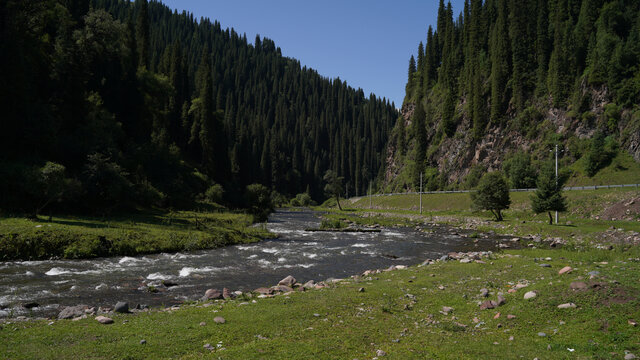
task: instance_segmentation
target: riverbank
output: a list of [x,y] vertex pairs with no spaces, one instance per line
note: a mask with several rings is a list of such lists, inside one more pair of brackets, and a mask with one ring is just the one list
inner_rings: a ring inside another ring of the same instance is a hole
[[274,237],[264,227],[252,226],[253,216],[244,214],[183,211],[146,211],[141,213],[121,215],[108,218],[74,217],[41,217],[34,219],[14,217],[0,218],[0,261],[21,260],[41,260],[53,258],[76,259],[112,256],[129,256],[165,252],[191,251],[214,248],[227,245],[257,242],[261,239]]
[[537,215],[532,212],[530,206],[531,193],[515,192],[510,193],[512,203],[509,209],[504,211],[505,221],[495,222],[488,211],[475,211],[471,209],[471,202],[469,194],[435,194],[423,195],[423,214],[419,215],[419,195],[401,195],[372,197],[371,201],[366,197],[349,199],[345,206],[351,210],[343,212],[330,210],[329,219],[344,218],[359,224],[385,224],[397,222],[409,224],[419,223],[425,220],[430,222],[449,225],[478,232],[488,232],[525,238],[535,242],[556,242],[575,247],[626,247],[640,245],[640,191],[633,189],[600,189],[596,190],[568,191],[564,193],[568,201],[568,211],[560,214],[558,224],[549,225],[547,213]]
[[[12,359],[43,358],[102,358],[125,357],[133,359],[152,358],[175,358],[190,359],[214,356],[223,359],[282,358],[292,359],[313,358],[378,359],[443,358],[447,359],[504,358],[624,358],[627,353],[640,353],[637,322],[640,317],[638,276],[640,255],[636,249],[630,252],[596,250],[582,251],[527,249],[496,254],[475,260],[467,257],[399,270],[374,272],[341,281],[322,289],[288,293],[269,298],[243,296],[235,300],[219,300],[139,313],[109,315],[115,323],[105,326],[91,317],[74,321],[67,320],[12,322],[0,324],[0,353]],[[224,318],[224,323],[214,322],[215,317]]]

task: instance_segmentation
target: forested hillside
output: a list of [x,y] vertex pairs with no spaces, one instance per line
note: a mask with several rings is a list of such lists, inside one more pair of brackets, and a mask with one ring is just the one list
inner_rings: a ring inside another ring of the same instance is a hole
[[440,0],[436,29],[429,27],[424,40],[410,59],[405,101],[388,149],[387,187],[394,190],[417,187],[420,172],[424,172],[428,189],[474,187],[481,173],[492,170],[504,170],[513,187],[535,187],[536,167],[551,156],[550,150],[559,144],[561,168],[570,167],[574,176],[591,177],[613,162],[616,167],[624,168],[632,156],[640,162],[640,2],[629,0],[547,0],[528,1],[508,0],[466,0],[462,12],[455,17],[451,5]]
[[0,138],[0,209],[28,211],[56,207],[60,210],[96,210],[138,206],[188,207],[198,197],[242,207],[246,185],[258,183],[287,196],[307,191],[318,200],[324,198],[322,177],[329,168],[343,177],[349,193],[363,193],[384,163],[385,146],[398,114],[393,104],[372,95],[368,97],[339,79],[330,80],[284,56],[272,40],[258,36],[251,44],[246,37],[207,19],[194,19],[193,14],[174,12],[159,2],[116,0],[56,0],[34,1],[10,0],[0,2],[0,107],[3,111]]

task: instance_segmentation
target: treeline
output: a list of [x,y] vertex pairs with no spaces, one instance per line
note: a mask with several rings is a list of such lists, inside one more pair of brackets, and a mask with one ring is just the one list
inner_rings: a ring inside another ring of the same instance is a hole
[[[410,156],[416,161],[412,175],[415,181],[419,173],[434,169],[436,159],[429,157],[446,137],[454,137],[459,126],[465,119],[469,119],[472,142],[481,141],[489,128],[501,128],[504,132],[513,131],[535,139],[545,111],[551,108],[567,110],[567,117],[580,120],[589,128],[597,128],[599,136],[617,135],[621,110],[636,107],[640,100],[640,2],[632,0],[465,0],[463,11],[455,17],[450,3],[440,0],[436,29],[429,27],[425,42],[420,43],[416,57],[412,56],[409,62],[406,103],[416,103],[412,126],[407,132],[415,142]],[[604,89],[601,107],[607,104],[607,111],[598,117],[591,111],[594,101],[592,89]],[[404,131],[396,131],[397,143],[404,145]]]
[[32,211],[43,206],[68,211],[140,206],[188,207],[197,199],[208,199],[235,207],[247,205],[246,187],[257,182],[286,197],[305,192],[319,200],[324,198],[322,176],[329,169],[344,177],[349,193],[363,193],[383,165],[383,151],[397,115],[394,104],[350,87],[344,81],[327,79],[293,59],[283,57],[273,40],[257,36],[253,44],[232,29],[223,29],[219,23],[184,12],[180,14],[157,2],[116,0],[55,0],[33,1],[9,0],[0,3],[0,106],[3,115],[0,136],[0,209]]

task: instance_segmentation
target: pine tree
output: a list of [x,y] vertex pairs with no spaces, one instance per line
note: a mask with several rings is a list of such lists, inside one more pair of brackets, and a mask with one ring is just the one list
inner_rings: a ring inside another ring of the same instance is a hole
[[536,95],[541,96],[545,94],[547,90],[546,82],[547,78],[547,70],[549,55],[548,24],[548,16],[547,0],[538,0],[537,9],[537,17],[536,40],[535,44],[537,68],[536,73]]
[[[493,123],[500,124],[505,116],[507,104],[510,98],[507,87],[507,84],[510,77],[510,66],[509,61],[510,57],[510,45],[508,35],[508,19],[507,21],[508,12],[506,0],[498,0],[498,17],[492,35],[491,47],[490,47],[492,67],[491,70],[491,111],[490,118]],[[476,131],[485,131],[482,128]]]
[[150,63],[150,34],[149,23],[148,4],[147,0],[136,0],[136,7],[139,7],[136,26],[137,54],[138,52],[139,64],[140,67],[148,67]]
[[549,224],[551,225],[553,221],[551,211],[563,212],[567,210],[567,203],[566,199],[562,194],[562,190],[567,177],[565,176],[556,177],[554,169],[553,163],[549,161],[544,164],[538,177],[537,186],[537,190],[531,197],[532,210],[537,214],[545,212],[548,212],[549,220]]

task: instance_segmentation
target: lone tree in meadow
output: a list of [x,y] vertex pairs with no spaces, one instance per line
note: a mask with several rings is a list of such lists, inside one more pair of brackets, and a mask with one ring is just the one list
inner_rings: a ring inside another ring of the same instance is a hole
[[342,210],[339,200],[341,194],[343,190],[343,177],[338,177],[337,173],[331,170],[327,170],[323,178],[326,183],[324,190],[327,196],[334,197],[336,198],[337,204],[340,210]]
[[498,222],[503,220],[502,211],[509,208],[510,204],[509,188],[505,179],[500,172],[491,172],[484,175],[480,181],[475,192],[471,192],[471,198],[475,208],[486,210],[490,210]]
[[537,214],[548,212],[550,226],[553,222],[552,211],[563,212],[567,210],[567,203],[566,199],[562,194],[562,189],[568,177],[564,174],[556,178],[553,162],[548,162],[544,164],[538,177],[536,192],[531,196],[532,210]]

